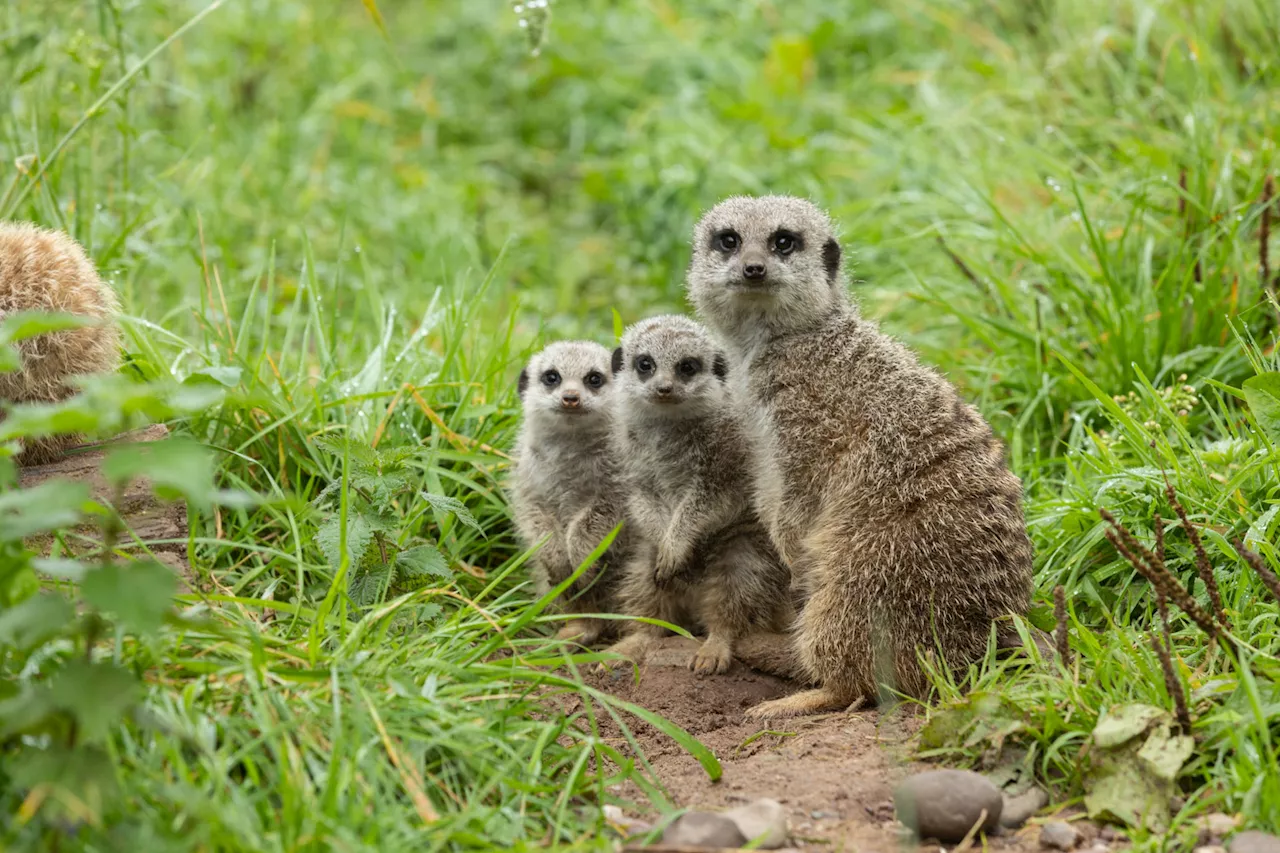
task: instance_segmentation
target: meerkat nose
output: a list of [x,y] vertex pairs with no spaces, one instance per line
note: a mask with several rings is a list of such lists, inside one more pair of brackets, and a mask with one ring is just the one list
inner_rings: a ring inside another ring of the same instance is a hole
[[655,392],[660,396],[668,396],[673,390],[673,385],[670,383],[662,383],[655,386]]
[[566,392],[561,395],[562,405],[568,408],[577,408],[580,404],[580,396],[575,392]]
[[743,268],[743,277],[750,280],[760,280],[764,278],[766,274],[766,266],[762,263],[746,263]]

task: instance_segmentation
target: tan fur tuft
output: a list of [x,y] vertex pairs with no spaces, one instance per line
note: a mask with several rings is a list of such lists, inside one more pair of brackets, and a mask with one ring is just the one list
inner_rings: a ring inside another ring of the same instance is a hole
[[[0,374],[0,400],[15,403],[55,403],[74,395],[75,389],[67,381],[69,377],[113,372],[119,365],[120,335],[115,321],[119,308],[114,292],[102,279],[80,245],[68,235],[23,223],[0,223],[0,317],[23,311],[63,312],[107,321],[101,325],[40,335],[16,343],[23,363],[21,370]],[[20,465],[44,464],[57,458],[64,450],[79,443],[82,438],[72,435],[28,441],[18,459]]]

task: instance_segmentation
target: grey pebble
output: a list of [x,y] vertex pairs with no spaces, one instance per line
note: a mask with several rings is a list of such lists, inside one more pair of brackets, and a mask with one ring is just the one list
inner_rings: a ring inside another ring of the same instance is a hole
[[1226,848],[1216,845],[1212,845],[1210,846],[1202,846],[1195,848],[1194,853],[1227,853]]
[[703,812],[688,812],[669,825],[664,831],[663,840],[664,844],[676,845],[733,848],[740,847],[748,841],[734,822],[726,817],[718,814]]
[[1032,816],[1049,802],[1049,795],[1038,786],[1034,786],[1019,796],[1005,798],[1000,823],[1004,827],[1014,829],[1022,826]]
[[1042,825],[1040,833],[1040,843],[1042,847],[1058,850],[1073,850],[1080,841],[1081,837],[1079,831],[1069,824],[1063,821],[1051,821]]
[[762,837],[757,849],[775,849],[783,847],[788,837],[787,811],[783,805],[776,800],[764,798],[756,800],[722,813],[724,817],[732,821],[748,842]]
[[[947,769],[922,772],[906,779],[895,790],[894,801],[898,819],[922,838],[931,838],[950,843],[960,842],[981,819],[981,830],[989,832],[998,826],[1003,808],[1003,798],[999,789],[983,776],[969,771]],[[985,809],[985,821],[982,814]]]
[[1228,843],[1228,853],[1280,853],[1280,837],[1256,830],[1251,830],[1235,834]]

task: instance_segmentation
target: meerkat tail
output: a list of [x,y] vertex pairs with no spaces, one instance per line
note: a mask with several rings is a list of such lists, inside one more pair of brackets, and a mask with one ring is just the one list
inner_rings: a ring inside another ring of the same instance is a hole
[[734,656],[741,662],[752,669],[783,678],[809,684],[811,680],[805,671],[795,647],[794,637],[790,634],[774,632],[759,632],[749,634],[736,640],[733,648]]

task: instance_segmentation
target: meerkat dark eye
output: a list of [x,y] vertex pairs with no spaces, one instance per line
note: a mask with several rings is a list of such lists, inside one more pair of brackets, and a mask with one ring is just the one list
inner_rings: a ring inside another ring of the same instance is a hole
[[646,355],[641,355],[636,358],[634,363],[636,371],[643,375],[651,374],[656,368],[656,364],[652,358]]
[[725,253],[731,253],[737,250],[741,244],[741,240],[739,236],[736,232],[730,230],[720,232],[715,235],[713,239],[713,246],[718,250]]
[[542,373],[541,378],[542,383],[548,388],[555,388],[561,381],[561,377],[557,370],[549,369]]
[[686,378],[694,377],[701,369],[701,363],[699,359],[690,357],[681,360],[677,366],[677,370],[680,375]]
[[605,383],[605,376],[601,373],[597,371],[592,371],[585,376],[584,381],[587,387],[596,390],[600,389]]
[[785,256],[791,254],[799,248],[801,244],[800,238],[796,235],[786,231],[778,231],[772,236],[771,241],[773,249],[777,254]]

